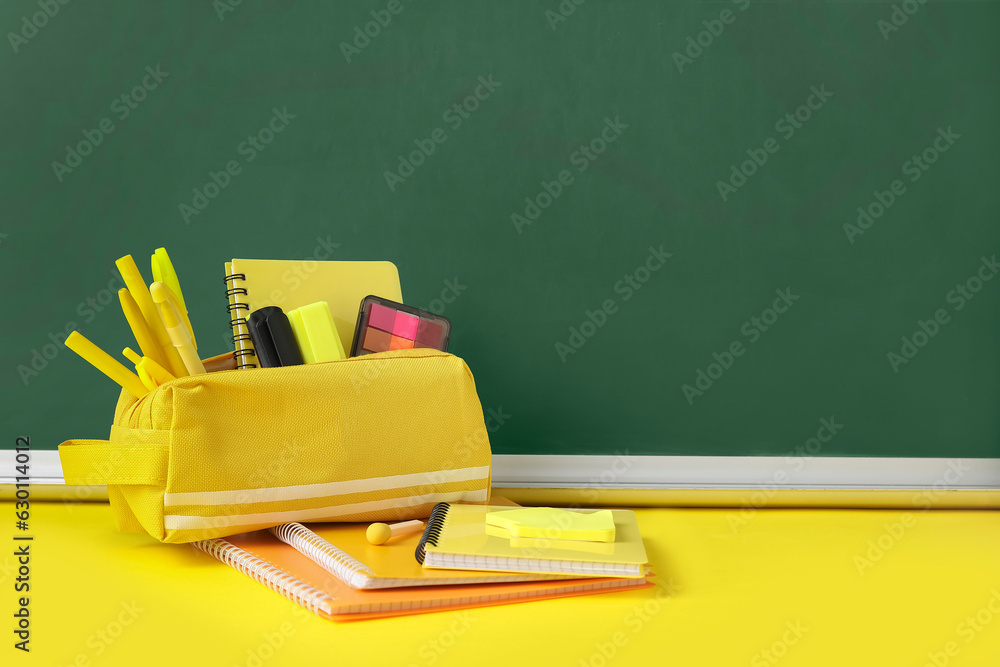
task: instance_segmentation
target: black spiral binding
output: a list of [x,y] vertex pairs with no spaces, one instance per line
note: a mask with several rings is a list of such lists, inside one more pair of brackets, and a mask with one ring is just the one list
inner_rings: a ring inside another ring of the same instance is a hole
[[[239,310],[249,311],[251,307],[247,303],[235,302],[227,305],[227,311],[231,316],[230,325],[234,332],[231,338],[235,348],[234,356],[237,361],[237,369],[256,368],[257,364],[243,363],[244,357],[256,355],[252,347],[240,349],[237,343],[241,341],[251,341],[249,334],[234,333],[239,324],[246,324],[246,317],[240,315]],[[227,301],[234,295],[248,295],[248,290],[243,287],[229,287],[230,281],[246,280],[245,274],[240,273],[225,276],[224,283],[227,287],[225,294]]]
[[425,557],[425,547],[428,543],[432,546],[436,546],[439,539],[450,507],[450,503],[437,503],[433,509],[428,520],[427,526],[416,549],[415,555],[418,563],[423,564]]

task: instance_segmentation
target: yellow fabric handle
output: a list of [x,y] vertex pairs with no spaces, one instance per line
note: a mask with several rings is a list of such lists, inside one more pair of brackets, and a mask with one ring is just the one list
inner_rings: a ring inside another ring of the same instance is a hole
[[74,440],[59,445],[59,452],[66,484],[91,485],[97,484],[120,485],[166,485],[169,448],[165,445],[143,444],[113,444],[103,440]]

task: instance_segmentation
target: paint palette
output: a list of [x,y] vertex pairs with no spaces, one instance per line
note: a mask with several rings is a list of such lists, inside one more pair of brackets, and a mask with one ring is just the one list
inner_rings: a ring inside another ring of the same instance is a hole
[[451,324],[448,319],[428,312],[373,295],[369,295],[362,300],[351,351],[351,357],[391,350],[425,348],[447,351],[450,335]]

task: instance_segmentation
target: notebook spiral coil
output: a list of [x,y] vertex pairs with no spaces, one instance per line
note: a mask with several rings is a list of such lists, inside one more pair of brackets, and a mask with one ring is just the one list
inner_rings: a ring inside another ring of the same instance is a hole
[[246,273],[235,273],[225,276],[224,281],[226,287],[225,296],[228,301],[227,311],[231,317],[230,326],[233,332],[231,338],[235,348],[234,355],[237,361],[237,369],[256,368],[257,364],[249,362],[247,358],[256,358],[247,326],[247,316],[250,310],[250,305],[245,301],[241,301],[239,297],[248,295],[247,289],[238,283],[246,280]]
[[282,541],[304,554],[353,588],[365,588],[364,583],[367,577],[374,577],[374,571],[336,547],[323,538],[299,523],[289,523],[270,528],[270,532]]
[[449,508],[449,503],[437,503],[433,509],[428,520],[427,526],[415,551],[416,560],[423,566],[425,558],[425,549],[426,545],[437,546]]
[[229,542],[220,538],[192,542],[193,546],[238,570],[274,591],[318,615],[331,614],[333,598],[301,581]]

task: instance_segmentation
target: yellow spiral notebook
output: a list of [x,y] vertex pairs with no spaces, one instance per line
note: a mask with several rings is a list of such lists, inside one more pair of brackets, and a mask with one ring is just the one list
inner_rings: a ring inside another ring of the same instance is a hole
[[421,567],[414,555],[420,540],[419,534],[396,538],[384,546],[376,546],[369,543],[365,534],[368,524],[336,523],[311,524],[307,527],[297,522],[268,529],[273,535],[322,567],[353,589],[366,590],[421,586],[538,581],[574,578],[570,575],[494,572],[472,572],[464,570],[432,570]]
[[245,321],[250,313],[266,306],[278,306],[285,312],[321,301],[327,302],[343,347],[349,350],[353,336],[360,304],[365,296],[374,295],[402,303],[399,275],[395,265],[387,261],[333,261],[234,259],[226,264],[226,295],[238,368],[256,368],[256,358]]
[[[558,539],[512,537],[486,523],[487,512],[509,511],[509,507],[439,503],[434,509],[416,552],[416,558],[426,568],[559,574],[581,577],[617,577],[638,578],[644,576],[647,557],[634,513],[628,510],[611,510],[614,522],[614,542],[601,542]],[[594,510],[571,510],[586,513]]]

